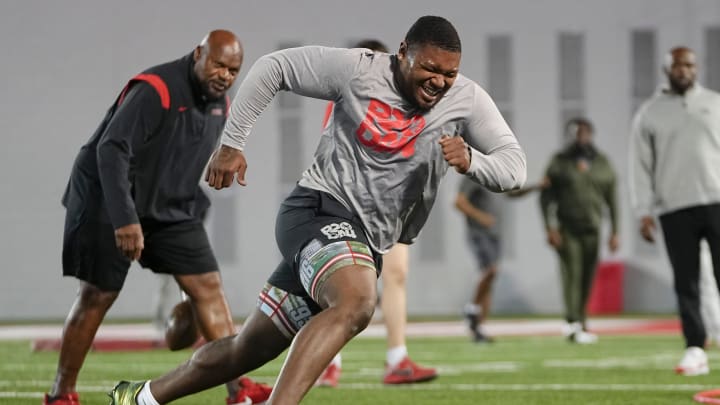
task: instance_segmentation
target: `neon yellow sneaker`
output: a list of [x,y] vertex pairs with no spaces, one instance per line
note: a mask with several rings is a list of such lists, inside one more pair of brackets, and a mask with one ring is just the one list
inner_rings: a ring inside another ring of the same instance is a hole
[[108,394],[111,399],[109,405],[137,405],[136,398],[139,393],[147,381],[136,382],[120,381]]

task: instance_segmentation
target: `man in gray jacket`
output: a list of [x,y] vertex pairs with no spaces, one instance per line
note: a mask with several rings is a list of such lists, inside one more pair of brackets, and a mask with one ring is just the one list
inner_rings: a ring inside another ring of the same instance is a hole
[[678,47],[671,50],[665,60],[664,71],[668,80],[667,85],[641,106],[634,119],[630,152],[631,184],[631,195],[633,207],[640,220],[640,233],[647,242],[655,242],[656,224],[653,215],[658,214],[674,276],[674,284],[686,347],[686,353],[676,368],[676,372],[683,375],[700,375],[709,373],[707,357],[703,349],[706,334],[701,315],[699,294],[700,242],[704,239],[709,243],[716,279],[720,276],[720,169],[720,94],[704,88],[696,83],[697,68],[694,51],[685,47]]

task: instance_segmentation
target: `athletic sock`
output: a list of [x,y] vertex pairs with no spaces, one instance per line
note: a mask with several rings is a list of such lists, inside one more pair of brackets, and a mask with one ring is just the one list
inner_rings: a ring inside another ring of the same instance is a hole
[[342,360],[340,352],[333,357],[333,358],[330,363],[331,365],[335,365],[336,367],[341,368]]
[[471,315],[476,315],[480,314],[481,309],[479,305],[472,303],[467,303],[465,306],[464,310],[466,314]]
[[161,405],[157,401],[152,394],[150,390],[150,381],[147,381],[139,393],[136,399],[137,405]]
[[388,367],[393,368],[397,366],[404,358],[408,356],[407,349],[405,345],[400,345],[402,346],[397,346],[387,350],[386,356],[386,360]]

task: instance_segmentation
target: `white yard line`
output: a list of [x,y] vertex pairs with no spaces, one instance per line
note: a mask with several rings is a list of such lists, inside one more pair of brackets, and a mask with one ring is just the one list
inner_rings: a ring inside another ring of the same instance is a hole
[[[341,383],[338,389],[343,390],[356,390],[381,389],[427,391],[604,391],[627,392],[657,391],[672,392],[696,392],[718,388],[717,386],[694,384],[523,384],[519,383],[509,384],[443,384],[435,382],[434,383],[396,386],[388,387],[380,383],[373,384],[363,383]],[[43,392],[15,391],[0,391],[0,398],[42,398]],[[111,383],[106,386],[78,386],[79,392],[108,392],[115,383]]]
[[[516,319],[518,320],[489,320],[485,326],[488,334],[502,336],[561,335],[562,320],[551,320],[547,319],[531,320]],[[412,337],[422,337],[469,336],[466,324],[459,317],[457,321],[435,322],[416,322],[407,324],[407,336]],[[103,339],[145,339],[150,340],[162,338],[161,334],[149,323],[142,324],[111,324],[101,325],[96,338]],[[16,325],[0,326],[0,340],[43,339],[59,339],[62,332],[62,325]],[[637,327],[641,328],[645,325],[651,325],[665,320],[637,318],[633,319],[619,318],[590,319],[590,329],[599,333],[611,333],[615,330]],[[384,325],[380,322],[375,322],[360,334],[361,337],[384,337],[386,333]]]
[[[429,383],[427,384],[417,384],[388,387],[388,389],[431,390],[472,391],[626,391],[630,392],[637,391],[688,391],[695,392],[705,390],[714,389],[718,386],[694,384],[523,384],[519,383],[509,384],[451,384]],[[345,389],[375,389],[384,385],[380,383],[376,384],[353,383],[345,384],[341,382],[339,387]]]

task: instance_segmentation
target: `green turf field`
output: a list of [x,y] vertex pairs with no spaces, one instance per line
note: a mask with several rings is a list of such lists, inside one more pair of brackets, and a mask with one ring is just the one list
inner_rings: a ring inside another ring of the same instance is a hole
[[[692,395],[699,390],[720,388],[720,349],[710,349],[709,355],[714,374],[698,377],[683,377],[674,375],[672,370],[682,351],[680,336],[659,336],[610,337],[602,336],[599,344],[585,347],[568,344],[558,337],[523,337],[503,338],[491,345],[475,345],[462,338],[427,338],[410,340],[409,346],[415,360],[422,364],[438,367],[441,376],[433,382],[408,387],[384,387],[380,382],[384,357],[384,339],[356,338],[343,352],[343,370],[340,389],[323,388],[313,389],[303,403],[310,404],[433,404],[693,404]],[[84,405],[107,404],[106,393],[118,379],[147,379],[167,370],[188,357],[190,352],[173,353],[160,350],[150,352],[128,353],[91,353],[80,377],[79,391]],[[0,342],[0,404],[37,405],[43,392],[51,385],[57,353],[30,353],[29,342]],[[224,389],[216,388],[174,403],[180,404],[224,404]],[[260,381],[271,383],[279,370],[282,358],[250,374]]]

